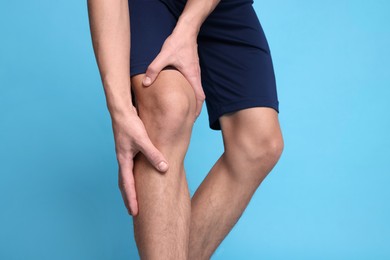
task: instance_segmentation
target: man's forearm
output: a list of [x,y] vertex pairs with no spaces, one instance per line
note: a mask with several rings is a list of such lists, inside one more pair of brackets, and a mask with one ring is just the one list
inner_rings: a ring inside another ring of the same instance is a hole
[[175,29],[180,30],[182,28],[188,33],[192,34],[193,36],[197,36],[199,32],[201,26],[210,13],[213,11],[220,1],[221,0],[187,0],[185,7],[179,19]]
[[91,34],[94,51],[106,97],[107,106],[112,116],[122,115],[131,111],[131,99],[129,67],[130,65],[130,25],[128,4],[128,0],[87,0]]

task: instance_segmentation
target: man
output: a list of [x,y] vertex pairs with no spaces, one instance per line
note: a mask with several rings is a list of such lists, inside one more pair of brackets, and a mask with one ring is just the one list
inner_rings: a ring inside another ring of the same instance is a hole
[[[272,62],[268,45],[250,0],[88,0],[88,7],[93,45],[112,121],[119,171],[119,184],[126,207],[133,218],[135,238],[141,259],[209,259],[219,245],[238,220],[258,187],[280,158],[283,148],[283,140],[278,119],[278,102]],[[189,144],[193,123],[199,114],[205,97],[209,116],[210,128],[223,131],[224,152],[191,199],[188,189],[183,161]]]

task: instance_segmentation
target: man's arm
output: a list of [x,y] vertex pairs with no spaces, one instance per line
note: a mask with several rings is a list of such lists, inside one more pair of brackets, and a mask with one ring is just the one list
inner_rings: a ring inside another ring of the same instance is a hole
[[107,105],[111,116],[115,117],[119,115],[127,115],[130,111],[131,105],[130,79],[129,74],[130,38],[130,27],[129,17],[126,0],[115,0],[111,1],[103,0],[88,0],[88,8],[91,34],[94,51],[98,66],[106,97]]
[[179,18],[178,22],[175,29],[179,30],[180,29],[187,31],[188,34],[192,34],[196,38],[199,32],[201,26],[205,20],[218,4],[221,0],[188,0],[182,13]]
[[197,108],[195,118],[199,116],[205,96],[201,85],[200,70],[197,48],[197,37],[201,26],[210,13],[213,11],[220,1],[221,0],[188,0],[182,13],[179,18],[175,28],[170,36],[165,41],[159,54],[149,66],[142,84],[149,87],[154,81],[162,69],[168,65],[173,65],[181,72],[193,87],[197,101]]
[[93,46],[106,98],[107,106],[111,116],[115,142],[115,147],[119,168],[118,176],[121,193],[126,206],[130,214],[137,215],[138,211],[134,182],[133,171],[133,158],[138,152],[142,152],[155,167],[163,173],[168,169],[168,165],[164,157],[153,145],[148,137],[144,126],[137,114],[137,112],[131,101],[130,62],[130,25],[128,4],[128,0],[87,0],[91,34]]

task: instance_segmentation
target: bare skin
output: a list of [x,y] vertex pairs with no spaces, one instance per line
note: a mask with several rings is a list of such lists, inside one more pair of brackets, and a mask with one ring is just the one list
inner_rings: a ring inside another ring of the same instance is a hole
[[261,183],[277,162],[281,155],[284,145],[276,111],[271,108],[261,107],[256,107],[225,115],[220,118],[225,150],[195,193],[191,201],[190,254],[188,259],[209,259],[214,252],[239,219],[254,193]]
[[[256,107],[225,115],[220,118],[225,150],[195,193],[191,201],[191,217],[188,259],[209,259],[213,253],[233,227],[240,217],[248,204],[255,191],[280,158],[284,145],[277,112],[271,108],[263,107]],[[187,75],[197,75],[198,71],[197,65],[196,38],[199,28],[197,27],[204,17],[197,19],[196,16],[182,15],[183,19],[179,20],[173,32],[164,43],[160,53],[150,65],[145,75],[141,74],[135,77],[134,84],[138,84],[138,79],[143,77],[145,86],[145,81],[153,82],[161,69],[168,65],[174,65],[186,78],[193,87],[198,101],[201,97],[197,91],[197,82]],[[176,228],[181,231],[182,241],[187,237],[185,228]],[[168,85],[177,80],[173,76],[168,82],[162,83]],[[188,27],[188,21],[193,21],[195,25],[192,29]],[[138,244],[142,252],[144,244]],[[179,238],[170,245],[180,242]],[[157,207],[165,207],[162,205],[153,205]],[[213,5],[212,1],[208,4]],[[197,113],[199,108],[198,102]]]
[[[190,201],[183,163],[192,131],[191,116],[187,115],[188,111],[195,111],[195,98],[188,83],[180,73],[174,70],[165,70],[160,73],[155,82],[150,88],[143,87],[141,81],[144,75],[140,74],[132,78],[132,83],[136,93],[139,114],[145,125],[151,140],[170,162],[170,168],[165,175],[159,175],[144,157],[136,157],[134,170],[140,213],[133,219],[136,241],[142,259],[209,259],[240,217],[258,187],[277,162],[283,149],[283,141],[276,111],[270,108],[262,107],[252,108],[225,115],[220,118],[222,129],[225,151],[195,193]],[[168,90],[159,93],[159,89]]]
[[[133,174],[134,158],[140,152],[145,155],[155,168],[161,173],[167,172],[169,166],[168,162],[152,143],[145,130],[143,123],[138,116],[135,108],[132,103],[131,82],[128,76],[130,69],[130,22],[128,0],[87,0],[91,36],[95,55],[106,97],[107,106],[111,116],[115,143],[115,148],[118,164],[118,184],[126,207],[130,215],[136,216],[138,212],[138,206]],[[196,37],[203,22],[221,0],[188,0],[184,10],[173,33],[176,37],[170,37],[166,40],[164,49],[153,63],[149,67],[144,78],[144,86],[150,86],[167,63],[178,68],[190,84],[194,91],[196,99],[196,108],[193,122],[199,115],[205,98],[200,79],[200,70],[196,45]]]
[[[196,36],[203,21],[219,1],[215,0],[188,0],[186,7],[173,32],[165,42],[160,53],[149,67],[146,73],[129,78],[130,40],[129,18],[127,0],[88,0],[88,7],[93,45],[112,121],[119,169],[119,185],[125,205],[133,218],[136,242],[142,259],[209,259],[215,250],[239,219],[255,191],[277,162],[283,150],[283,141],[276,111],[270,108],[262,107],[252,108],[225,115],[220,118],[225,151],[190,200],[183,162],[191,134],[193,122],[200,112],[204,97],[200,82],[200,71],[197,54]],[[137,110],[133,105],[130,89],[134,90],[137,102]],[[167,65],[174,65],[180,72],[173,70],[160,71]]]
[[101,78],[106,98],[107,106],[111,116],[113,132],[115,141],[115,150],[118,163],[118,183],[124,203],[130,215],[138,215],[138,208],[135,190],[133,170],[134,163],[133,158],[140,152],[145,155],[154,167],[162,174],[168,170],[169,166],[168,162],[157,148],[153,145],[148,136],[143,123],[139,117],[135,108],[132,103],[131,86],[131,81],[129,76],[130,64],[130,28],[128,0],[115,0],[111,1],[103,0],[88,0],[88,10],[93,47]]
[[134,232],[141,259],[187,259],[188,253],[190,218],[191,211],[190,198],[183,162],[190,140],[196,107],[196,100],[193,90],[181,73],[175,70],[165,70],[159,74],[152,86],[147,88],[142,85],[142,74],[132,77],[132,83],[136,98],[139,115],[143,122],[152,141],[170,163],[170,168],[165,174],[161,175],[152,167],[142,154],[136,157],[134,163],[134,173],[137,197],[139,208],[139,214],[133,217]]

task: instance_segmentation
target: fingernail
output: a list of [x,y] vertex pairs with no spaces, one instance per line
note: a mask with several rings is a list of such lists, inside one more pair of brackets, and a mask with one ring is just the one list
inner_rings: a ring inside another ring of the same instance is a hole
[[151,83],[151,79],[149,77],[145,77],[144,81],[143,82],[144,85],[149,85]]
[[163,162],[160,162],[158,165],[158,169],[161,171],[166,171],[168,166],[167,163]]

